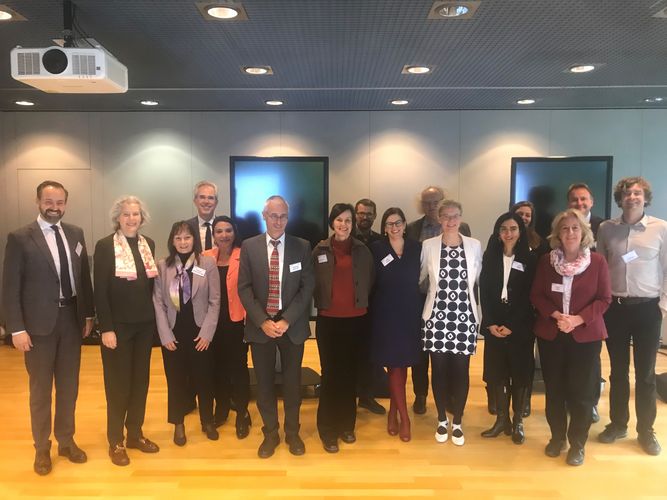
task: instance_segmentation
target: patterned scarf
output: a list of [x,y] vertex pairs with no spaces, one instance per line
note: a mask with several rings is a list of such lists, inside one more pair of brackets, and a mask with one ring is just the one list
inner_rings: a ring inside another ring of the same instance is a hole
[[584,249],[579,255],[575,261],[571,262],[566,262],[562,249],[556,248],[550,252],[550,262],[554,269],[559,275],[571,277],[580,274],[588,268],[590,264],[590,249]]
[[195,262],[195,255],[193,252],[189,257],[184,265],[181,260],[180,256],[177,255],[175,259],[176,275],[169,285],[169,291],[171,300],[177,311],[180,311],[180,303],[179,290],[182,290],[183,298],[183,303],[186,304],[191,298],[191,283],[188,269],[192,268]]
[[[137,272],[134,257],[130,246],[126,238],[121,231],[117,231],[113,237],[115,260],[115,277],[126,279],[130,281],[137,279]],[[155,278],[158,274],[157,267],[149,246],[144,236],[138,235],[138,248],[148,278]]]

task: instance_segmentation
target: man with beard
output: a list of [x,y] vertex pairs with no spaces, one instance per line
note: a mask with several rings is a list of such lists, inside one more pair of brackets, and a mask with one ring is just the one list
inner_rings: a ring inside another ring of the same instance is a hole
[[51,398],[54,381],[56,398],[54,426],[54,434],[58,444],[58,454],[75,463],[85,463],[88,457],[74,442],[75,421],[74,412],[77,398],[82,338],[87,337],[92,329],[94,312],[91,278],[83,231],[80,227],[61,222],[67,203],[68,193],[61,183],[45,180],[37,188],[37,203],[39,210],[37,220],[13,232],[8,235],[4,264],[3,301],[8,330],[11,334],[15,348],[24,353],[29,380],[31,427],[36,451],[34,470],[38,475],[47,475],[51,470]]

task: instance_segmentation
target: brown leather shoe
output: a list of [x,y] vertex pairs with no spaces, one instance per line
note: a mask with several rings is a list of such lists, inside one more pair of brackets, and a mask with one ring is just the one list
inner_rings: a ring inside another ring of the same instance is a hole
[[130,461],[125,448],[121,443],[109,447],[109,455],[113,464],[119,466],[124,466],[129,465]]
[[44,450],[40,451],[37,451],[35,457],[34,466],[33,466],[35,473],[42,476],[46,475],[50,473],[52,469],[52,464],[49,450]]
[[159,452],[159,448],[157,444],[142,436],[137,439],[132,439],[128,438],[126,442],[126,447],[130,449],[138,449],[144,453],[155,453]]
[[67,457],[70,462],[81,464],[87,462],[87,456],[85,452],[76,445],[73,441],[69,446],[58,447],[58,455]]

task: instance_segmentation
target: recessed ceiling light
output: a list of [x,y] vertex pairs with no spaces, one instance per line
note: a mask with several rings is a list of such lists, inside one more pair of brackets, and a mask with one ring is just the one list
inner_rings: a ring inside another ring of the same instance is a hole
[[284,102],[280,100],[269,100],[265,101],[265,104],[271,106],[280,106],[284,104]]
[[211,21],[221,21],[225,22],[232,21],[232,22],[249,20],[242,4],[231,0],[227,1],[201,0],[196,2],[197,8],[205,19]]
[[140,101],[140,103],[145,106],[155,106],[159,105],[159,102],[154,100],[144,100]]
[[403,67],[402,73],[405,74],[425,74],[430,72],[432,67],[417,65],[407,65]]
[[0,21],[4,21],[12,19],[12,14],[6,11],[2,10],[0,10]]
[[443,17],[448,18],[458,17],[467,14],[469,10],[467,6],[456,4],[449,5],[445,5],[441,7],[437,10],[438,14]]
[[569,72],[574,73],[585,73],[590,72],[596,69],[596,66],[591,64],[587,64],[585,65],[579,65],[573,66],[569,68]]
[[269,66],[250,66],[242,68],[245,73],[252,75],[272,75],[274,70]]
[[445,19],[449,20],[454,19],[469,19],[473,18],[481,3],[479,0],[448,0],[444,1],[438,0],[433,3],[428,15],[427,18],[432,20],[437,19],[441,20]]
[[389,102],[393,105],[400,106],[406,105],[410,102],[408,100],[402,99],[396,99]]
[[19,101],[15,101],[15,104],[22,106],[33,106],[34,104],[34,102],[26,100],[17,100]]
[[643,102],[652,104],[655,103],[660,103],[664,101],[664,98],[662,97],[650,97],[652,98],[647,98],[643,100],[645,101]]
[[520,99],[516,101],[517,104],[522,105],[528,105],[533,104],[537,101],[535,99],[527,98],[525,99]]

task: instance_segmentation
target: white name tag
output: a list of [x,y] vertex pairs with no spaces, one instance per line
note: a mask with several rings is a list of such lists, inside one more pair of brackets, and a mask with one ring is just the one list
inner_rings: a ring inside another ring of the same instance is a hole
[[389,264],[394,260],[394,257],[390,254],[389,254],[381,260],[381,262],[385,267]]
[[192,269],[193,274],[197,275],[201,277],[204,277],[206,273],[206,270],[200,267],[195,265]]
[[622,259],[626,264],[633,261],[638,258],[638,254],[633,250],[629,252],[623,255],[622,254]]
[[519,271],[524,272],[524,266],[521,262],[513,261],[513,262],[511,266],[512,269],[515,269]]
[[553,283],[552,283],[551,287],[551,291],[555,292],[562,293],[564,292],[564,288],[563,284]]
[[82,243],[78,242],[75,248],[75,253],[76,251],[77,256],[81,256],[81,253],[83,249]]
[[319,254],[317,258],[318,259],[318,263],[324,263],[328,262],[328,259],[326,254]]
[[300,271],[302,268],[300,261],[289,265],[289,269],[291,273],[298,271]]

